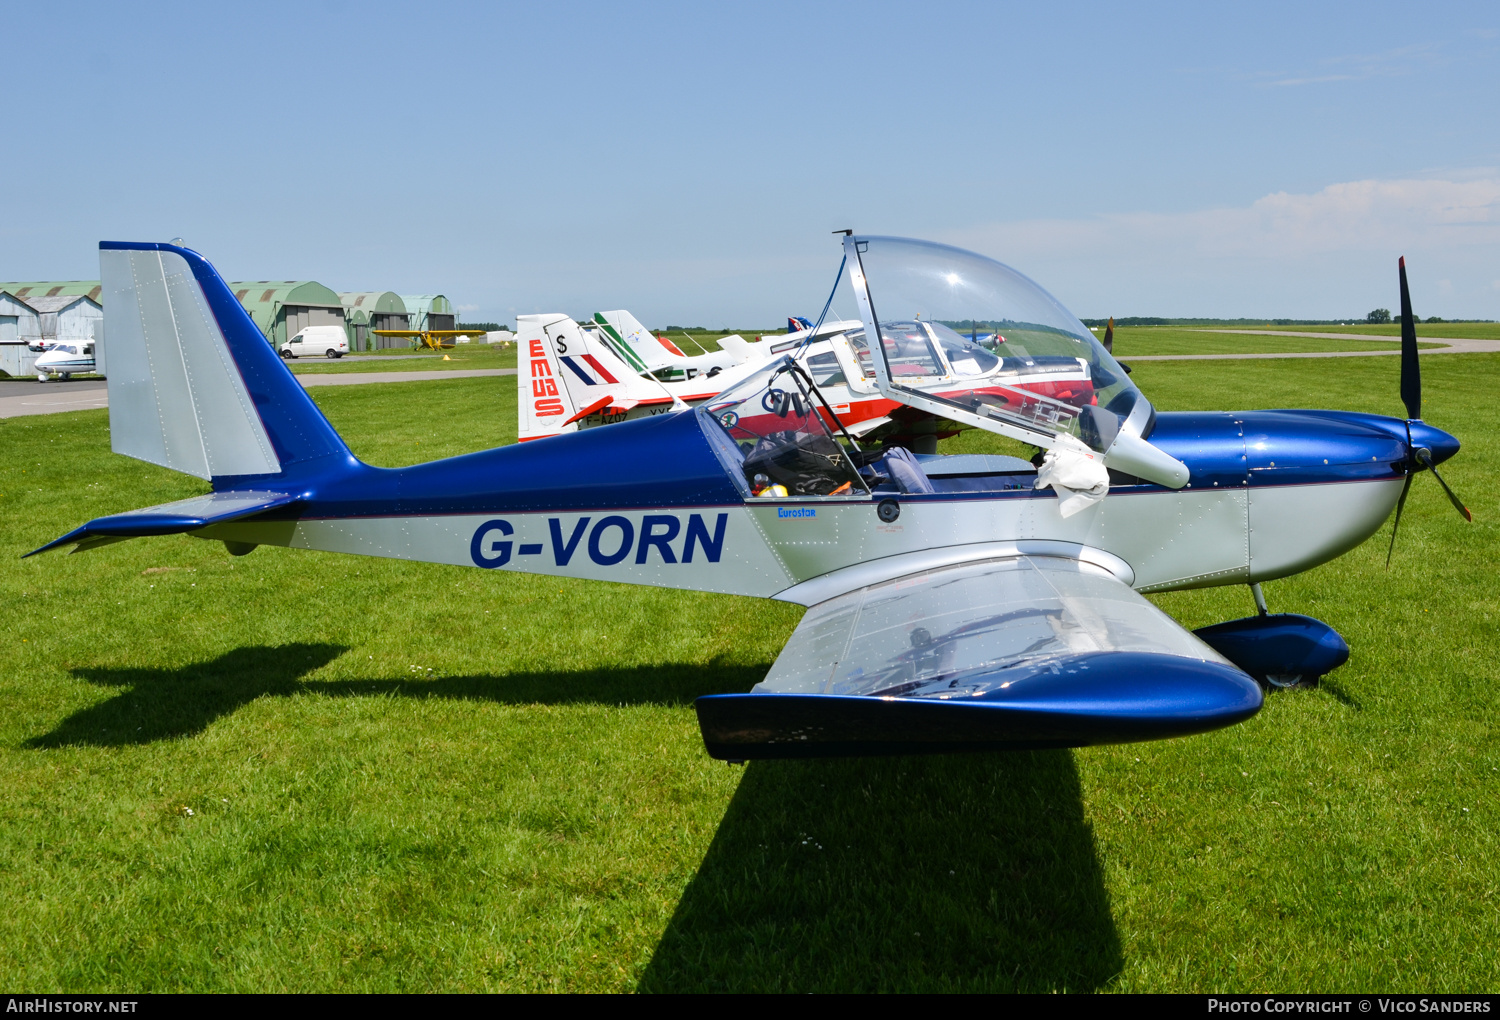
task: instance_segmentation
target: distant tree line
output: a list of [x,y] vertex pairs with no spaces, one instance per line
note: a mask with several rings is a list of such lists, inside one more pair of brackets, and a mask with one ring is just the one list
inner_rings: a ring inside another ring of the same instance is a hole
[[462,330],[484,330],[488,332],[493,332],[511,329],[508,325],[490,322],[482,323],[458,323],[455,329]]
[[687,326],[670,325],[656,328],[652,331],[657,334],[683,333],[715,335],[722,334],[727,335],[736,333],[747,336],[763,336],[778,333],[786,333],[785,327],[760,328],[744,328],[734,329],[726,326],[718,329],[714,329],[698,326],[691,327]]
[[[1377,309],[1362,316],[1353,316],[1340,319],[1248,318],[1225,319],[1221,318],[1175,318],[1134,316],[1130,317],[1115,317],[1114,322],[1117,327],[1142,326],[1256,325],[1307,326],[1351,325],[1365,323],[1388,323],[1393,321],[1389,309]],[[1422,320],[1418,316],[1416,320],[1431,323],[1454,322],[1493,322],[1486,319],[1445,319],[1435,316]],[[1080,320],[1085,326],[1105,328],[1108,318],[1088,318]]]
[[[1373,324],[1385,324],[1393,321],[1392,314],[1389,309],[1377,308],[1366,314],[1366,322]],[[1414,322],[1441,323],[1448,321],[1486,321],[1484,320],[1445,320],[1441,317],[1431,316],[1424,320],[1414,314]]]

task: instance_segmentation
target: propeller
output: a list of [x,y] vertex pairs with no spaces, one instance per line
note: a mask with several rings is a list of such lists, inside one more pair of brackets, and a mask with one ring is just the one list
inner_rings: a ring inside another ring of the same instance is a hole
[[1112,315],[1108,321],[1108,323],[1104,337],[1102,341],[1102,345],[1106,351],[1112,355],[1114,323]]
[[1437,470],[1430,450],[1424,447],[1415,447],[1411,432],[1412,422],[1421,420],[1421,385],[1418,349],[1405,265],[1404,256],[1398,262],[1400,288],[1401,353],[1400,395],[1407,412],[1406,423],[1409,455],[1407,476],[1398,501],[1387,560],[1389,568],[1400,520],[1412,481],[1418,471],[1425,469],[1431,472],[1457,511],[1467,520],[1473,522],[1472,514],[1442,478]]

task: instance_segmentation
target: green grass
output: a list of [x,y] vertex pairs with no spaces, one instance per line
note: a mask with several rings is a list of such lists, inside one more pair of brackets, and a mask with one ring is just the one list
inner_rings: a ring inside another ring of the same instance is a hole
[[[1221,334],[1183,327],[1120,327],[1115,330],[1114,353],[1121,358],[1155,355],[1232,353],[1281,353],[1372,350],[1388,351],[1394,349],[1390,343],[1351,340]],[[717,350],[723,334],[692,334],[693,340],[698,341],[708,350]],[[694,355],[700,352],[683,339],[679,332],[669,336],[686,354]],[[745,337],[753,342],[758,334],[745,333]],[[1422,346],[1441,347],[1441,343]],[[1469,334],[1460,333],[1451,335],[1463,337]],[[1094,335],[1102,337],[1102,329]]]
[[[1445,475],[1477,512],[1466,526],[1426,477],[1414,486],[1392,570],[1384,570],[1385,533],[1331,565],[1265,587],[1273,609],[1317,614],[1348,637],[1354,658],[1317,689],[1274,695],[1249,723],[1192,739],[1068,752],[724,766],[704,756],[690,702],[701,693],[748,689],[767,669],[800,612],[780,603],[264,548],[242,559],[192,537],[141,539],[76,556],[16,557],[87,518],[202,492],[203,483],[108,453],[107,416],[99,411],[2,421],[0,593],[9,609],[0,638],[0,984],[36,990],[1241,990],[1491,991],[1500,979],[1493,946],[1500,938],[1500,745],[1496,739],[1497,411],[1477,381],[1500,371],[1500,355],[1425,359],[1427,418],[1466,442]],[[515,388],[503,377],[311,390],[360,456],[390,466],[513,440]],[[1321,406],[1397,412],[1396,358],[1291,362],[1140,363],[1133,377],[1162,408]],[[1249,613],[1248,593],[1232,588],[1160,595],[1156,601],[1190,627]]]
[[[1371,350],[1393,351],[1397,345],[1382,341],[1364,342],[1355,340],[1321,339],[1217,333],[1178,327],[1121,327],[1116,329],[1113,348],[1115,356],[1122,359],[1150,355],[1254,353],[1280,353]],[[1443,346],[1437,343],[1420,346]]]
[[[287,363],[295,374],[352,373],[403,371],[443,371],[516,367],[516,352],[513,345],[502,348],[498,345],[460,345],[451,350],[414,357],[409,356],[398,358],[385,357],[368,360],[337,360],[302,358]],[[362,359],[367,355],[358,355]]]
[[[1415,323],[1416,332],[1419,337],[1470,339],[1500,339],[1500,323],[1490,322],[1427,323]],[[1301,326],[1251,325],[1242,328],[1259,330],[1325,333],[1352,333],[1396,337],[1400,335],[1400,323],[1376,324],[1357,323],[1346,326],[1334,325]]]

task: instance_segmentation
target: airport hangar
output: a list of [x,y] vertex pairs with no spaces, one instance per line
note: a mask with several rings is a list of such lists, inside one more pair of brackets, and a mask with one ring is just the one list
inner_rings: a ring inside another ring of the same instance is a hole
[[[373,336],[372,330],[455,330],[457,318],[449,298],[440,294],[402,296],[392,292],[336,292],[315,281],[262,281],[236,281],[229,285],[270,344],[279,344],[309,325],[337,325],[345,328],[352,352],[407,347],[406,338]],[[0,370],[15,378],[28,377],[38,353],[31,348],[64,340],[90,340],[103,316],[100,281],[34,281],[30,282],[0,282]]]

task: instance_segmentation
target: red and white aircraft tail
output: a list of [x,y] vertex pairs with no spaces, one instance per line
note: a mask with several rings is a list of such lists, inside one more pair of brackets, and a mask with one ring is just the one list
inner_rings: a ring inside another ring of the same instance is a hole
[[667,411],[680,402],[655,381],[643,378],[590,332],[585,332],[566,314],[519,315],[517,325],[519,422],[518,437],[521,442],[579,430],[584,427]]

